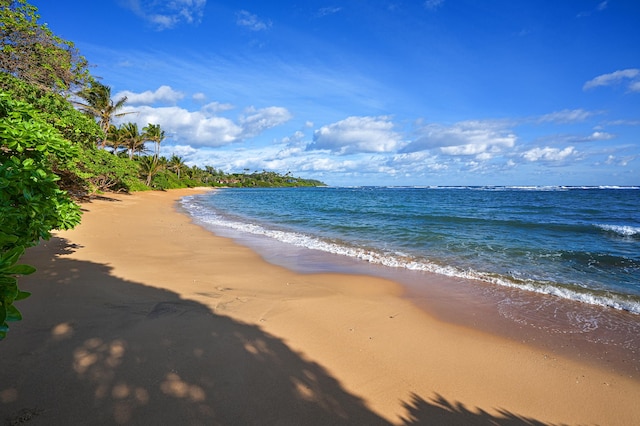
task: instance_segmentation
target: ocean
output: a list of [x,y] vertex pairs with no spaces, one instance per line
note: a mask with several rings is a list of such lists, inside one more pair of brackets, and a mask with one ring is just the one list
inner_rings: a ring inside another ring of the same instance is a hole
[[[602,311],[627,312],[625,328],[637,336],[640,331],[640,187],[321,187],[323,188],[222,189],[181,199],[181,206],[196,222],[217,234],[241,240],[275,263],[304,272],[349,271],[350,264],[357,273],[359,264],[374,265],[387,276],[401,271],[451,277],[466,283],[476,283],[497,293],[508,288],[524,293],[542,294],[551,301],[571,301],[592,314],[574,313],[585,330],[602,325]],[[527,318],[516,309],[531,309],[511,297],[508,309],[501,310],[515,320]]]

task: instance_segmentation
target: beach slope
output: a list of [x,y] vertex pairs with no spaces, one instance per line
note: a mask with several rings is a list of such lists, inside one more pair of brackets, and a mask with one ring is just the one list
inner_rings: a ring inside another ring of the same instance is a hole
[[374,277],[334,274],[298,274],[268,263],[249,249],[200,228],[174,209],[177,198],[202,191],[192,189],[107,196],[85,204],[82,224],[75,230],[56,233],[52,239],[29,250],[23,261],[38,267],[38,273],[21,279],[22,287],[34,294],[19,304],[25,319],[12,327],[7,339],[0,343],[0,420],[8,424],[51,425],[171,424],[186,425],[267,425],[572,424],[629,425],[640,422],[640,381],[625,375],[563,358],[510,340],[437,320],[402,297],[402,288],[395,283]]

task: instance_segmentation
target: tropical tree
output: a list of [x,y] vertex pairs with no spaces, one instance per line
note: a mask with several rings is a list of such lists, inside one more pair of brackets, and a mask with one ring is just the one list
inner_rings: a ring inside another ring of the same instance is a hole
[[124,146],[124,141],[123,136],[124,134],[121,129],[112,124],[111,124],[107,132],[103,143],[105,147],[111,147],[114,155],[118,155],[118,149]]
[[160,124],[149,124],[143,128],[143,136],[146,141],[153,142],[155,144],[154,157],[157,159],[159,155],[160,145],[165,138],[165,131],[161,129]]
[[[113,118],[125,116],[134,112],[119,112],[124,107],[127,100],[127,96],[123,96],[114,102],[111,97],[111,88],[96,81],[92,81],[90,85],[77,93],[77,95],[86,102],[77,102],[80,110],[97,119],[101,129],[105,134],[109,131]],[[102,139],[102,147],[106,146],[106,139]]]
[[164,169],[163,165],[159,158],[155,156],[143,156],[139,158],[140,170],[143,178],[145,178],[145,182],[147,186],[151,186],[152,178]]
[[185,169],[187,167],[183,160],[183,158],[174,154],[175,155],[172,155],[167,164],[168,169],[172,171],[177,174],[178,179],[180,179],[181,171]]
[[144,146],[145,140],[143,136],[140,132],[137,124],[129,122],[125,124],[119,129],[119,133],[122,141],[123,146],[127,148],[129,159],[133,159],[134,153],[144,151]]
[[40,17],[35,6],[28,4],[26,0],[0,0],[0,70],[39,87],[56,92],[65,92],[75,87],[83,87],[90,78],[87,67],[87,60],[80,55],[72,42],[66,41],[53,34],[46,24],[37,24]]

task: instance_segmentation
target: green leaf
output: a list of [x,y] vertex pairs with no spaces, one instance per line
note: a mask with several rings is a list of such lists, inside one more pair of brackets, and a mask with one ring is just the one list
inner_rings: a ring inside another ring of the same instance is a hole
[[7,269],[5,272],[6,274],[15,275],[28,275],[36,271],[36,270],[37,269],[32,266],[28,265],[21,264],[23,265],[16,265]]
[[10,243],[15,243],[18,239],[18,237],[14,235],[11,235],[0,232],[0,246],[3,246]]
[[20,257],[24,254],[25,250],[24,246],[18,246],[7,251],[0,256],[0,267],[5,266],[9,266],[15,264]]
[[26,291],[18,291],[18,293],[15,299],[14,300],[16,301],[23,300],[31,296],[31,293]]
[[6,301],[10,303],[18,296],[19,292],[17,285],[17,280],[13,277],[14,282],[8,282],[5,284],[0,284],[0,300]]
[[6,310],[6,317],[5,321],[9,322],[13,322],[22,320],[22,315],[18,309],[14,306],[13,305],[9,305]]
[[0,288],[16,285],[17,287],[17,280],[15,277],[9,276],[4,275],[4,273],[0,272]]

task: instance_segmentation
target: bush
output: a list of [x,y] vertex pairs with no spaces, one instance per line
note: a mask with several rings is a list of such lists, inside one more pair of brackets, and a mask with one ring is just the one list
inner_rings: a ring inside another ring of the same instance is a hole
[[31,273],[35,269],[26,265],[15,265],[25,248],[37,244],[40,239],[49,239],[51,229],[70,229],[80,222],[81,212],[79,206],[72,201],[66,192],[60,189],[56,182],[60,179],[52,170],[52,162],[67,163],[73,160],[78,154],[77,148],[62,137],[58,131],[43,120],[29,104],[13,100],[9,94],[0,92],[0,278],[0,339],[4,338],[8,329],[7,321],[15,321],[22,317],[12,303],[25,297],[29,294],[19,290],[15,276]]

